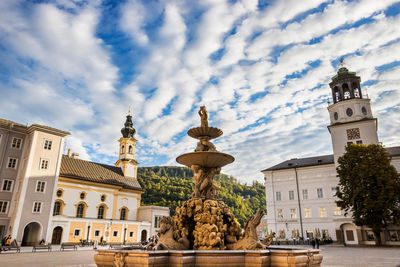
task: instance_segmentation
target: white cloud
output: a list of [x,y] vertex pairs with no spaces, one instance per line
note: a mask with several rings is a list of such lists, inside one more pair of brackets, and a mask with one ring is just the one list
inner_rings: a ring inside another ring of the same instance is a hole
[[[399,61],[400,15],[386,17],[382,11],[397,1],[352,1],[272,1],[262,10],[257,9],[258,2],[254,0],[242,1],[143,1],[129,0],[118,7],[117,26],[126,36],[111,41],[99,33],[104,25],[102,4],[98,1],[90,2],[59,0],[45,4],[32,3],[28,11],[20,8],[21,4],[14,1],[0,1],[0,8],[0,53],[4,59],[0,66],[8,68],[9,73],[0,73],[0,90],[8,99],[0,98],[1,116],[22,122],[41,123],[72,131],[67,144],[83,158],[101,161],[117,158],[118,138],[129,106],[131,106],[138,140],[137,157],[144,165],[163,164],[176,164],[175,157],[193,150],[197,141],[184,135],[188,129],[199,124],[197,106],[205,104],[210,112],[210,125],[222,128],[225,135],[215,141],[217,149],[235,156],[236,162],[222,170],[248,182],[254,179],[263,179],[259,171],[289,158],[332,153],[329,134],[325,127],[329,122],[325,99],[330,96],[329,81],[336,72],[332,62],[343,56],[350,69],[360,75],[363,81],[375,80],[375,84],[365,87],[372,99],[372,107],[379,120],[381,141],[395,145],[400,136],[391,125],[399,122],[399,67],[394,63]],[[131,43],[120,44],[127,35]],[[395,67],[387,70],[383,67],[391,64]]]

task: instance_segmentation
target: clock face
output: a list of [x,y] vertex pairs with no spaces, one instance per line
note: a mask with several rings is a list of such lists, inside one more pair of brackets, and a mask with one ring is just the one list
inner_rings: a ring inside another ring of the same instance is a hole
[[352,129],[348,129],[346,130],[347,134],[348,141],[349,140],[359,139],[361,138],[360,136],[360,132],[359,128],[354,128]]
[[338,120],[338,113],[336,111],[334,114],[334,119],[337,120]]
[[346,113],[350,118],[353,114],[353,112],[351,108],[347,108]]
[[365,107],[362,107],[362,113],[365,115],[367,115],[367,111]]

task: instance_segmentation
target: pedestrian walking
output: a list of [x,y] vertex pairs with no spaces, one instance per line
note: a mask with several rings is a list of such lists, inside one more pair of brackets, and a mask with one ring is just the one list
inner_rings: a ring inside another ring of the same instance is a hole
[[316,238],[316,248],[319,249],[320,242],[319,238]]
[[316,242],[317,241],[313,238],[311,242],[313,249],[315,249]]

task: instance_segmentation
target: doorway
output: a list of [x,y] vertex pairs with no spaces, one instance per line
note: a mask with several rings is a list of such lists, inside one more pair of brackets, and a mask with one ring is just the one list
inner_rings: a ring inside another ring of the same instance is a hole
[[141,240],[142,242],[146,242],[147,238],[147,231],[146,230],[142,230],[141,235]]
[[30,246],[37,245],[39,242],[39,240],[41,232],[41,226],[39,223],[35,222],[31,222],[25,227],[22,240],[22,246]]
[[356,227],[352,224],[347,223],[342,225],[342,228],[344,239],[345,244],[351,245],[355,245],[359,243],[358,240],[356,231]]
[[52,240],[52,242],[50,243],[55,244],[61,244],[61,243],[63,228],[59,226],[58,226],[53,229]]

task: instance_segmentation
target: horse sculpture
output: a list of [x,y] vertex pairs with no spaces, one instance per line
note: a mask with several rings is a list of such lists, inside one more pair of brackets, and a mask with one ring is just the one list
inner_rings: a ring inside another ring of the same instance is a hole
[[176,230],[175,223],[173,220],[173,218],[168,216],[169,217],[162,217],[160,220],[160,231],[159,229],[160,236],[157,243],[150,243],[147,247],[146,245],[146,249],[159,250],[182,250],[189,249],[189,242],[185,236],[181,238],[177,241],[174,237],[174,233]]
[[243,236],[234,246],[235,251],[236,250],[252,250],[265,249],[268,247],[267,246],[261,243],[258,238],[256,229],[257,227],[260,223],[261,219],[264,214],[264,212],[260,210],[246,222],[244,235]]

